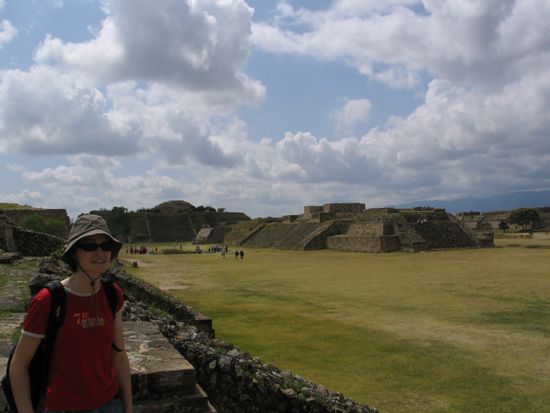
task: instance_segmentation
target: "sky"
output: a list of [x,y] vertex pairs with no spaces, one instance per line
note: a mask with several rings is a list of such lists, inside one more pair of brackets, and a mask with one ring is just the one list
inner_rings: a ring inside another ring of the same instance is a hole
[[550,1],[546,0],[151,0],[0,0],[0,200],[46,208],[66,208],[71,216],[94,209],[124,206],[133,210],[175,199],[248,213],[252,217],[302,213],[304,205],[320,205],[331,202],[363,202],[369,207],[383,207],[426,199],[449,200],[467,197],[496,196],[517,191],[550,190]]

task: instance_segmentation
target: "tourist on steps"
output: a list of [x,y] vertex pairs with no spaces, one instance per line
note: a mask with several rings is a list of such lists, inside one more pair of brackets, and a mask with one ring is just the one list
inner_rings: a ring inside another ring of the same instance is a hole
[[[115,316],[109,304],[115,301],[108,298],[100,278],[109,268],[112,260],[116,258],[123,243],[113,237],[104,219],[96,215],[81,215],[71,227],[68,243],[61,257],[71,268],[73,274],[62,281],[66,294],[66,315],[56,339],[50,364],[50,374],[47,388],[37,412],[62,412],[85,411],[97,413],[133,413],[130,369],[124,343],[122,318],[123,296],[119,285],[113,284],[116,300]],[[10,369],[10,380],[19,413],[33,413],[30,391],[28,366],[45,334],[51,300],[50,292],[44,288],[31,300],[23,325],[22,333],[13,357]]]

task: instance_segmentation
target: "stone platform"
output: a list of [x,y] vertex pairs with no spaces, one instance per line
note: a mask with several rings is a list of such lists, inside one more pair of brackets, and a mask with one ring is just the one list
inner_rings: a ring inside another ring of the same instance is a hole
[[199,413],[216,412],[209,403],[205,393],[196,382],[195,370],[191,364],[177,352],[167,339],[163,337],[155,325],[149,322],[124,322],[125,339],[131,370],[134,407],[134,412],[143,413],[155,411],[156,413],[171,412],[182,412]]

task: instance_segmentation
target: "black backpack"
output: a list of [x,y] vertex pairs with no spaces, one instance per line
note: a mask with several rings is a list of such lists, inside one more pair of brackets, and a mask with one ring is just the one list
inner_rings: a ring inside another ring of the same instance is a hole
[[[65,291],[60,281],[55,280],[47,283],[44,287],[49,290],[51,297],[51,304],[46,331],[45,338],[41,340],[40,344],[30,363],[29,368],[31,399],[34,410],[36,410],[41,399],[44,394],[47,387],[50,365],[50,361],[58,331],[65,319],[66,307],[66,298]],[[13,394],[11,384],[9,378],[9,370],[11,362],[16,345],[11,348],[5,375],[2,379],[2,387],[11,413],[18,413]],[[117,297],[113,282],[109,279],[101,279],[102,284],[109,303],[109,306],[114,317],[117,304]]]

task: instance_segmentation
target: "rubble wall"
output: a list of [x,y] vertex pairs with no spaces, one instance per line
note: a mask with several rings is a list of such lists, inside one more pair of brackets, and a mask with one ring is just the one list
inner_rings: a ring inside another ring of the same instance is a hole
[[54,236],[47,234],[36,232],[15,227],[13,233],[13,235],[18,252],[22,255],[27,256],[47,256],[51,254],[55,251],[60,249],[64,246],[64,241]]

